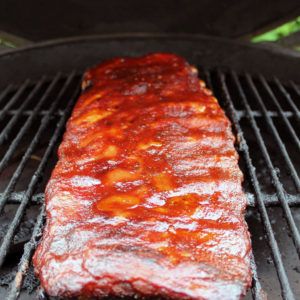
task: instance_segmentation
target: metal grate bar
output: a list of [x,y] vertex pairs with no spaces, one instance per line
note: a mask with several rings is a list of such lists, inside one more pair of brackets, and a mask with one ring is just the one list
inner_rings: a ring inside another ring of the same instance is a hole
[[79,86],[75,91],[69,102],[64,114],[60,119],[54,132],[50,140],[47,148],[36,171],[32,177],[25,193],[13,219],[2,241],[0,248],[0,268],[3,264],[6,256],[12,241],[14,234],[20,223],[24,215],[27,206],[31,198],[35,188],[39,180],[51,154],[61,133],[62,133],[67,117],[71,110],[72,106],[73,106],[79,91]]
[[[276,111],[267,110],[267,115],[273,118],[276,117],[280,117],[279,113]],[[247,113],[243,110],[237,110],[237,114],[240,119],[246,117]],[[263,117],[264,115],[261,111],[255,110],[253,110],[252,113],[254,117]],[[283,111],[283,114],[288,118],[292,118],[294,115],[295,114],[291,111]],[[24,110],[19,113],[24,116],[29,116],[32,114],[32,110]],[[6,113],[6,115],[12,115],[12,116],[18,113],[20,111],[18,110],[8,110]],[[48,111],[47,110],[43,110],[38,112],[38,115],[44,115],[48,113]],[[63,113],[60,110],[56,112],[57,115],[61,115]],[[1,109],[0,112],[1,114]]]
[[[260,193],[262,194],[262,198],[264,202],[265,206],[277,206],[280,204],[277,194],[272,194]],[[300,206],[300,194],[290,195],[291,194],[286,194],[286,199],[289,206]],[[255,196],[251,193],[246,193],[247,198],[248,202],[248,206],[255,207],[256,205]]]
[[[24,110],[20,112],[22,116],[31,116],[33,112],[33,110]],[[13,116],[19,112],[19,110],[8,110],[6,113],[6,115]],[[42,110],[38,112],[37,115],[40,116],[46,115],[48,112],[48,110]],[[293,113],[289,111],[285,112],[284,112],[288,118],[289,118],[293,116]],[[56,115],[61,116],[63,112],[62,110],[58,110],[55,114]],[[274,117],[278,116],[277,112],[269,112],[271,116],[272,115]],[[256,116],[260,116],[262,115],[258,112],[254,112],[254,115]],[[240,113],[244,116],[246,114]],[[1,109],[0,111],[1,113]]]
[[[52,104],[48,114],[44,116],[38,129],[34,137],[23,156],[17,168],[12,177],[7,185],[0,201],[0,212],[2,212],[5,205],[11,193],[23,171],[24,167],[31,155],[39,141],[51,118],[50,117],[52,113],[55,109],[65,92],[74,78],[73,72],[68,78],[56,99]],[[17,146],[19,140],[22,138],[26,131],[26,128],[30,125],[22,127],[25,130],[21,130],[9,149],[0,163],[0,170],[2,165],[2,161],[13,154],[13,152]],[[60,75],[59,74],[46,91],[47,96],[59,79]],[[43,98],[46,99],[47,97]]]
[[[243,118],[247,116],[247,112],[246,114],[245,110],[236,110],[237,115],[239,119]],[[273,118],[274,117],[280,117],[279,113],[276,111],[272,111],[268,110],[267,113],[268,116]],[[253,110],[252,113],[253,116],[256,117],[263,117],[264,115],[261,111],[255,110]],[[294,116],[294,113],[290,111],[284,111],[283,114],[288,118],[290,118]],[[8,114],[10,113],[9,111]]]
[[9,85],[1,92],[0,97],[0,105],[1,105],[3,101],[4,101],[6,97],[9,93],[10,92],[13,90],[13,85],[11,85],[13,84]]
[[300,120],[300,113],[298,109],[293,100],[288,92],[278,79],[279,78],[274,77],[274,80],[277,86],[289,104],[292,108],[298,120]]
[[286,271],[284,267],[279,248],[276,240],[274,234],[268,214],[266,208],[265,204],[264,204],[260,187],[256,174],[256,172],[251,159],[248,145],[245,138],[237,116],[225,79],[225,75],[218,72],[218,76],[226,103],[228,107],[228,111],[232,120],[240,142],[239,148],[242,153],[247,166],[248,172],[252,180],[252,184],[255,191],[257,203],[262,220],[268,239],[276,267],[276,269],[281,287],[282,295],[284,299],[292,300],[295,299],[294,295],[289,282]]
[[8,300],[13,300],[17,299],[20,293],[24,279],[27,273],[28,269],[30,265],[30,262],[33,252],[37,246],[39,238],[41,235],[45,212],[45,208],[43,204],[41,211],[36,221],[30,241],[26,243],[24,247],[24,251],[19,264],[17,272],[13,281],[10,287],[10,291],[7,297]]
[[[267,207],[271,207],[278,206],[280,203],[277,194],[270,194],[262,193],[262,197],[264,202]],[[21,191],[19,192],[13,192],[9,195],[8,202],[8,203],[13,204],[19,204],[25,192],[26,191]],[[289,205],[289,206],[293,207],[296,206],[300,206],[300,194],[290,195],[291,194],[286,194],[286,198]],[[31,202],[34,203],[39,204],[43,203],[44,199],[44,193],[33,194]],[[247,201],[247,205],[251,207],[255,207],[256,203],[254,194],[250,193],[246,193]],[[3,196],[3,193],[0,193],[0,200]]]
[[19,100],[19,98],[26,89],[28,88],[30,81],[28,78],[20,87],[7,103],[1,111],[0,114],[0,121],[2,121],[4,117],[5,116],[7,111]]
[[293,139],[293,140],[297,147],[300,152],[300,141],[298,136],[289,121],[283,113],[283,110],[272,90],[269,85],[266,81],[264,77],[260,76],[260,80],[271,98],[273,102],[276,106],[283,120],[285,125],[288,129]]
[[[298,86],[299,85],[297,85],[292,81],[290,81],[290,83],[292,87],[298,96],[300,97],[300,90]],[[299,113],[298,107],[297,110]]]
[[40,90],[42,86],[45,82],[45,77],[42,78],[42,79],[34,88],[26,98],[21,105],[17,111],[17,112],[9,121],[1,132],[0,135],[0,145],[2,145],[4,141],[8,138],[11,131],[13,127],[18,120],[21,115],[21,113],[32,100]]
[[[247,74],[246,77],[247,82],[251,88],[251,89],[257,100],[257,101],[265,116],[265,119],[273,135],[281,153],[286,163],[294,182],[298,192],[300,192],[300,180],[298,176],[297,172],[292,162],[284,144],[274,124],[272,119],[267,115],[267,110],[259,93],[251,77]],[[235,77],[235,81],[237,80]]]
[[[271,118],[281,117],[277,111],[267,111],[268,116],[273,117]],[[247,113],[243,110],[237,110],[237,114],[240,119],[246,117]],[[261,111],[255,110],[253,110],[252,113],[254,117],[263,117],[264,115]],[[283,114],[288,118],[292,118],[294,115],[295,114],[291,111],[283,111]],[[29,116],[32,114],[32,110],[24,110],[19,113],[24,116]],[[8,110],[6,113],[6,115],[12,115],[12,116],[18,113],[20,111],[18,110]],[[48,111],[46,110],[42,110],[38,112],[37,115],[44,115],[48,113]],[[62,111],[60,110],[56,112],[57,113],[55,114],[60,116],[62,113]],[[1,114],[1,109],[0,112]]]
[[[20,204],[23,197],[25,193],[25,191],[20,191],[18,192],[14,192],[10,193],[10,194],[7,200],[7,203],[12,204]],[[42,204],[44,201],[44,193],[36,193],[38,194],[34,194],[31,199],[31,202],[37,204]],[[0,193],[0,199],[4,197],[3,193]]]
[[251,261],[252,279],[252,285],[251,289],[252,295],[254,300],[261,300],[266,299],[266,296],[263,290],[259,280],[257,272],[257,268],[254,257],[253,253],[252,253],[251,257]]
[[[253,130],[257,141],[262,153],[265,160],[271,176],[273,184],[275,188],[282,206],[285,216],[290,228],[296,249],[300,257],[300,234],[295,222],[291,211],[286,199],[284,190],[280,181],[269,154],[263,138],[260,132],[260,130],[255,120],[251,114],[251,108],[248,103],[247,98],[244,92],[236,74],[232,72],[232,75],[240,96],[242,100],[243,104],[247,110],[249,118],[250,124]],[[246,74],[246,78],[251,87],[253,82],[248,80],[250,77]]]
[[[44,103],[49,96],[53,89],[57,83],[60,77],[59,73],[54,79],[47,89],[37,105],[34,110],[33,110],[31,115],[26,121],[19,132],[10,145],[6,153],[0,162],[0,171],[1,173],[6,166],[8,162],[13,155],[17,147],[24,136],[32,124],[36,116],[38,111],[40,108]],[[48,113],[49,115],[49,110]]]

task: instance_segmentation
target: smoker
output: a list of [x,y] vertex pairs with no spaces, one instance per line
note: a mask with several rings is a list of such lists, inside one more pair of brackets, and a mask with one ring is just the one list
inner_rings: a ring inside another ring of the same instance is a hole
[[300,299],[300,233],[300,180],[299,176],[300,158],[300,110],[300,82],[299,78],[300,54],[288,51],[276,51],[263,46],[256,46],[215,37],[209,37],[197,34],[158,34],[115,34],[64,39],[34,44],[18,50],[6,51],[0,55],[0,209],[0,299],[47,299],[34,275],[31,259],[40,238],[44,223],[44,189],[56,161],[56,154],[66,122],[79,95],[81,78],[85,69],[108,58],[119,56],[136,56],[153,52],[170,52],[182,55],[199,69],[199,75],[213,91],[233,125],[233,130],[237,138],[236,146],[240,156],[240,166],[244,175],[244,187],[248,200],[248,207],[246,217],[251,235],[253,251],[252,264],[253,280],[246,299],[282,299]]

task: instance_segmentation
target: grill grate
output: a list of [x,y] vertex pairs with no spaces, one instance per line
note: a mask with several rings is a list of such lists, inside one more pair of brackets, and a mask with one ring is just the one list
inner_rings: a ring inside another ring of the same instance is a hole
[[[300,87],[292,81],[284,85],[276,78],[267,81],[263,76],[239,75],[232,71],[208,70],[199,67],[207,84],[211,88],[231,119],[237,136],[242,168],[245,175],[244,188],[247,194],[249,204],[247,219],[252,236],[254,257],[252,257],[253,285],[245,299],[264,299],[265,292],[272,298],[295,299],[300,297],[299,281],[300,277],[300,237],[299,233],[300,215],[300,180],[298,174],[300,159],[299,123],[300,115],[298,105],[300,98]],[[44,220],[43,191],[55,162],[55,154],[66,121],[79,94],[81,76],[73,72],[66,76],[59,73],[51,79],[44,77],[34,84],[29,79],[17,87],[10,85],[0,93],[0,193],[0,228],[4,228],[2,232],[0,248],[0,280],[0,298],[11,299],[26,299],[35,298],[35,294],[28,294],[25,280],[31,266],[31,258],[39,239]],[[31,226],[22,237],[21,232],[27,220],[34,220]],[[2,278],[11,278],[6,281]]]

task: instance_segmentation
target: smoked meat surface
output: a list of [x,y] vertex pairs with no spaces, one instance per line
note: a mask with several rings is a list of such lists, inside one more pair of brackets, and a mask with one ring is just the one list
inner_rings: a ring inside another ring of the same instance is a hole
[[135,296],[160,296],[173,299],[240,299],[251,283],[250,259],[251,249],[250,238],[244,216],[247,201],[241,185],[243,177],[238,165],[238,155],[234,147],[234,139],[230,122],[216,100],[198,77],[197,70],[177,55],[157,53],[135,58],[117,58],[103,63],[87,71],[83,80],[83,91],[74,109],[58,152],[59,160],[48,183],[45,194],[47,220],[42,239],[34,256],[34,266],[42,286],[50,296],[70,297]]

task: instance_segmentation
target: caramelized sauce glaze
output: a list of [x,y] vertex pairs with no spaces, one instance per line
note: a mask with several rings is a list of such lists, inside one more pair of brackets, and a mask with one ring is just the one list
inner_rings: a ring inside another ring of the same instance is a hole
[[75,107],[59,150],[59,159],[46,189],[47,223],[43,238],[34,257],[34,265],[44,288],[51,296],[80,296],[131,295],[158,295],[170,298],[197,299],[239,299],[251,282],[250,262],[250,241],[244,217],[246,199],[241,187],[242,175],[238,167],[238,156],[234,148],[234,137],[231,131],[231,125],[217,101],[197,76],[197,71],[183,59],[175,55],[157,53],[138,58],[119,58],[108,61],[90,70],[85,74],[83,84],[85,88]]

